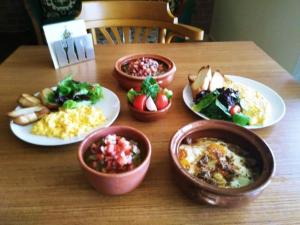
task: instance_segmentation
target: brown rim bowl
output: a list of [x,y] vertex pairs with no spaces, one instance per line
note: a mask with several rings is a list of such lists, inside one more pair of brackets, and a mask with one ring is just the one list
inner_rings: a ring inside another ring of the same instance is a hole
[[[204,120],[188,124],[177,131],[171,139],[169,152],[171,160],[171,165],[174,172],[174,177],[177,184],[190,198],[200,203],[225,207],[234,207],[244,205],[258,197],[271,181],[271,179],[275,172],[275,160],[272,151],[262,139],[254,133],[244,128],[229,122],[213,120]],[[189,174],[181,165],[178,159],[177,152],[180,145],[186,138],[198,138],[200,137],[211,137],[221,139],[228,143],[236,144],[252,155],[260,162],[261,170],[260,174],[252,184],[241,188],[220,188],[209,184]]]
[[128,107],[131,115],[136,119],[140,121],[147,122],[155,121],[160,119],[164,117],[165,117],[171,106],[172,104],[172,103],[171,99],[168,105],[168,106],[163,109],[156,111],[141,111],[135,108],[128,102]]
[[[133,190],[141,183],[145,176],[149,167],[151,155],[151,145],[149,139],[141,132],[134,128],[127,126],[113,126],[97,130],[86,137],[79,147],[78,154],[78,159],[81,167],[88,181],[95,189],[103,194],[114,195],[119,195],[127,193]],[[99,172],[89,167],[84,161],[83,156],[84,154],[92,143],[108,135],[109,134],[116,134],[137,142],[141,151],[143,161],[139,166],[127,172],[121,173],[105,173]]]
[[115,71],[114,69],[113,75],[123,89],[128,90],[131,88],[135,87],[140,86],[143,81],[144,81],[146,77],[142,77],[132,76],[124,72],[121,68],[121,66],[130,61],[136,59],[140,58],[145,57],[160,61],[166,64],[168,68],[167,72],[164,73],[157,76],[153,76],[153,77],[159,84],[163,88],[167,86],[171,83],[174,78],[174,75],[176,71],[176,67],[174,62],[171,60],[165,57],[160,55],[150,54],[131,54],[133,55],[129,55],[122,57],[116,61],[115,66]]

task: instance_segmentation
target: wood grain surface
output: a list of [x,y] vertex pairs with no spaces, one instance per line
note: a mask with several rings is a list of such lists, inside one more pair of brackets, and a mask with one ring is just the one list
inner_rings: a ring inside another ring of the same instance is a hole
[[[0,67],[0,200],[0,225],[39,224],[76,224],[80,225],[97,224],[243,224],[300,224],[300,85],[272,59],[252,42],[227,42],[225,43],[188,43],[164,45],[160,44],[138,44],[111,46],[96,46],[96,60],[74,65],[58,70],[54,70],[47,47],[33,46],[19,47]],[[212,207],[195,203],[184,195],[174,183],[169,163],[168,147],[170,139],[177,129],[199,119],[183,104],[182,91],[187,82],[187,74],[196,72],[202,65],[209,64],[225,73],[245,76],[266,84],[283,97],[287,108],[285,117],[277,124],[271,127],[254,131],[267,142],[274,152],[277,167],[275,176],[270,185],[259,198],[247,206],[232,209]],[[121,101],[121,113],[114,124],[133,126],[146,134],[152,142],[153,153],[149,171],[143,183],[134,191],[124,196],[112,197],[99,194],[86,182],[76,157],[78,144],[74,144],[58,147],[35,146],[21,141],[10,132],[9,121],[5,114],[16,106],[16,100],[21,93],[34,93],[45,87],[51,87],[69,73],[73,74],[74,78],[82,81],[97,82],[115,92]],[[169,88],[173,90],[175,95],[172,107],[167,117],[152,123],[137,122],[130,116],[127,106],[125,93],[117,84],[112,76],[115,60],[130,53],[154,53],[163,55],[173,60],[177,67],[175,79]]]

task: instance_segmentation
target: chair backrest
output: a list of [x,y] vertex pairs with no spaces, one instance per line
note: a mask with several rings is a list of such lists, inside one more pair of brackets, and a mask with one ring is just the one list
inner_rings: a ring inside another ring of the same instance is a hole
[[40,5],[38,1],[30,0],[23,0],[24,5],[27,12],[32,22],[33,28],[35,32],[37,41],[37,43],[41,45],[44,44],[43,35],[41,30],[42,24],[42,12]]
[[142,43],[149,42],[170,43],[175,36],[197,41],[203,40],[203,30],[188,25],[178,24],[177,18],[172,15],[167,2],[159,1],[89,1],[87,2],[82,2],[82,9],[81,14],[76,18],[80,19],[84,19],[88,30],[92,33],[94,44],[101,43],[117,44],[126,43]]

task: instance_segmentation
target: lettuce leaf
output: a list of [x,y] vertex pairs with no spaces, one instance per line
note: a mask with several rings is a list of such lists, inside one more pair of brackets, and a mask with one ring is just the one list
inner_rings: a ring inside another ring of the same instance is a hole
[[217,98],[219,94],[219,92],[215,91],[213,92],[212,92],[203,97],[198,103],[193,105],[192,108],[193,110],[197,112],[201,112],[202,110],[206,108],[214,102]]
[[76,101],[72,100],[68,100],[66,101],[65,101],[62,107],[66,109],[73,109],[78,107],[78,103]]
[[94,104],[103,97],[103,92],[101,86],[98,84],[94,84],[92,88],[89,91],[87,95],[91,98],[90,99],[91,103]]
[[103,98],[103,92],[102,87],[98,84],[93,84],[86,82],[81,82],[73,80],[72,75],[67,75],[63,80],[59,82],[56,90],[54,96],[50,97],[55,99],[51,99],[51,102],[56,102],[60,105],[61,105],[65,108],[74,108],[78,107],[80,102],[84,101],[88,101],[92,104],[94,104],[102,98]]

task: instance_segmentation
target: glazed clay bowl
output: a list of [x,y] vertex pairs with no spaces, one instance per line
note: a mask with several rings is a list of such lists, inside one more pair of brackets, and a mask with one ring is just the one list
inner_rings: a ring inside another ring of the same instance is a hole
[[122,65],[123,65],[133,60],[139,59],[144,57],[153,59],[157,61],[161,62],[165,64],[167,68],[165,72],[157,76],[153,76],[153,78],[157,81],[159,85],[163,88],[170,84],[174,78],[174,75],[176,71],[176,67],[174,62],[167,58],[163,56],[152,54],[136,54],[132,55],[128,55],[121,58],[116,61],[115,66],[115,71],[114,69],[113,75],[118,82],[120,86],[126,90],[128,90],[132,88],[140,86],[143,81],[144,81],[146,77],[145,76],[141,77],[135,76],[128,74],[122,70]]
[[128,102],[128,106],[130,114],[137,120],[145,122],[149,122],[158,120],[164,117],[165,117],[169,110],[172,104],[171,100],[168,105],[168,106],[163,109],[156,111],[141,111],[135,108]]
[[[127,126],[113,126],[97,130],[85,138],[83,142],[80,144],[78,152],[78,159],[85,176],[88,181],[95,189],[103,194],[114,195],[119,195],[127,193],[135,189],[141,183],[144,178],[149,167],[151,154],[151,145],[149,139],[141,132],[134,128]],[[138,143],[138,145],[141,151],[142,159],[142,163],[137,167],[127,172],[119,173],[105,173],[99,172],[89,167],[84,161],[83,157],[84,153],[88,150],[89,146],[96,141],[98,141],[109,134],[115,134],[124,137],[129,140],[133,140]]]
[[[275,171],[275,162],[273,154],[271,150],[268,146],[259,136],[247,129],[229,122],[213,120],[206,120],[202,121],[198,121],[187,125],[178,130],[170,140],[170,148],[169,150],[174,177],[177,184],[190,198],[200,203],[203,203],[211,205],[227,207],[234,207],[246,204],[258,197],[267,186],[268,186]],[[239,188],[222,188],[209,184],[202,180],[189,174],[181,165],[177,155],[180,144],[184,143],[189,138],[199,138],[201,137],[208,137],[217,138],[229,143],[236,144],[253,156],[258,160],[261,169],[257,178],[254,182],[247,186]]]

